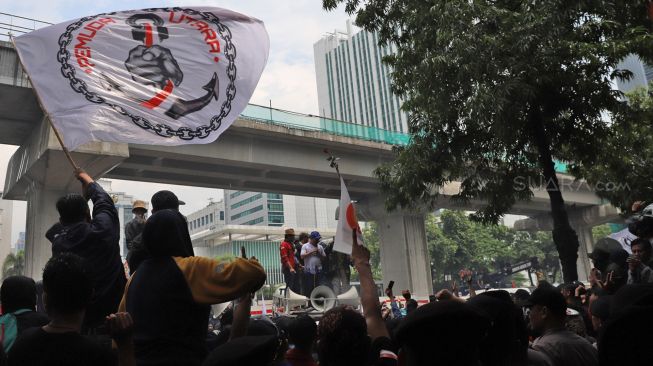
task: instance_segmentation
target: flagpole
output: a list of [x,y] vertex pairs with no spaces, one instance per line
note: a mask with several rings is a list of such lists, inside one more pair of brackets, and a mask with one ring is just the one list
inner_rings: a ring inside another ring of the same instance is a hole
[[324,149],[323,152],[328,155],[329,155],[327,159],[330,163],[330,167],[335,169],[337,173],[338,177],[342,179],[341,175],[339,171],[339,167],[337,162],[340,158],[335,156],[330,153],[328,149]]
[[[67,159],[75,171],[80,169],[72,157],[69,150],[65,145],[59,131],[53,123],[51,119],[47,110],[45,109],[40,96],[36,88],[33,83],[29,74],[25,70],[25,74],[29,79],[33,89],[36,96],[37,101],[42,110],[44,114],[45,118],[54,132],[57,139]],[[24,66],[21,58],[15,43],[14,37],[10,35],[10,39],[15,50],[22,69],[27,70]]]

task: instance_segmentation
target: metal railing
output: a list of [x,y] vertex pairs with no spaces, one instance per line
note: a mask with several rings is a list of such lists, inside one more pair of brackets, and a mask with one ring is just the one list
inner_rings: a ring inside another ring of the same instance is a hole
[[11,35],[12,36],[16,37],[40,28],[54,24],[52,23],[30,18],[14,15],[2,12],[0,12],[0,40],[8,41]]
[[272,124],[313,131],[318,131],[340,136],[350,137],[363,140],[385,143],[393,145],[407,145],[410,139],[408,134],[386,130],[371,126],[367,126],[323,117],[308,114],[304,114],[253,104],[249,104],[241,114],[241,118]]

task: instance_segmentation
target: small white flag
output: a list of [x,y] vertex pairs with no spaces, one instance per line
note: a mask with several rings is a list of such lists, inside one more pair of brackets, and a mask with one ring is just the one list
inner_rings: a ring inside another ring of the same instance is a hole
[[338,222],[334,246],[334,250],[351,256],[353,244],[353,236],[354,230],[357,234],[357,242],[359,245],[363,245],[363,236],[358,221],[354,204],[351,200],[344,181],[341,176],[341,194],[339,206],[339,213]]
[[262,21],[236,12],[214,7],[173,7],[113,12],[89,16],[36,30],[15,39],[16,49],[43,106],[52,122],[63,135],[66,146],[72,150],[89,141],[103,141],[161,145],[199,144],[213,142],[232,124],[247,105],[266,64],[269,51],[269,38]]

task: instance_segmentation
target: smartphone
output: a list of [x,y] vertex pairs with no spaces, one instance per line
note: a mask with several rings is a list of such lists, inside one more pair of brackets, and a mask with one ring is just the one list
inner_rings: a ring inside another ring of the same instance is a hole
[[394,282],[395,281],[391,280],[388,285],[388,289],[392,290],[394,285]]
[[436,299],[435,295],[429,295],[429,303],[437,302],[436,301]]

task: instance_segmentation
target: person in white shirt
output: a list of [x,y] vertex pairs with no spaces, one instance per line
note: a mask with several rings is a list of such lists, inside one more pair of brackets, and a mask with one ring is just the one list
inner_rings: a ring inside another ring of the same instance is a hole
[[301,257],[304,262],[304,271],[303,275],[304,279],[304,284],[303,288],[305,296],[309,297],[314,288],[318,286],[322,283],[322,277],[323,273],[322,268],[322,260],[327,257],[322,246],[318,244],[321,238],[320,232],[314,231],[309,234],[309,242],[303,245],[301,251]]

